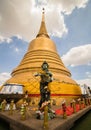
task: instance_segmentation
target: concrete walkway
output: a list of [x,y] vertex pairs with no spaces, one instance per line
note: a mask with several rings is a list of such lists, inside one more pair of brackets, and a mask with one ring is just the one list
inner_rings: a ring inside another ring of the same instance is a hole
[[[20,118],[20,113],[19,111],[15,111],[13,115],[9,115],[9,112],[7,111],[3,112],[0,112],[0,118],[4,119],[6,121],[10,124],[10,129],[13,130],[44,130],[43,127],[43,120],[39,120],[35,118],[35,114],[33,112],[32,115],[27,115],[27,119],[25,121],[21,121]],[[77,120],[85,114],[90,110],[91,110],[91,105],[90,105],[74,114],[71,114],[73,115],[67,117],[67,119],[63,119],[62,116],[58,116],[55,118],[51,120],[49,120],[48,125],[49,125],[49,129],[46,130],[69,130],[74,124],[76,120]]]

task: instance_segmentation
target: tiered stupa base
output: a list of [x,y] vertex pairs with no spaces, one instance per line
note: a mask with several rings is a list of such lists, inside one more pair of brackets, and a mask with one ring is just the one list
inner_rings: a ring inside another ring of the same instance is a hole
[[[51,91],[51,104],[56,105],[61,105],[62,100],[64,99],[69,103],[72,99],[76,99],[80,97],[81,95],[81,90],[79,86],[77,85],[79,84],[73,83],[75,82],[71,79],[68,76],[66,79],[66,82],[64,81],[62,79],[64,79],[63,75],[62,77],[60,76],[61,77],[61,80],[58,79],[58,77],[56,78],[55,76],[55,80],[49,84],[49,87]],[[30,101],[30,105],[38,105],[38,103],[40,99],[40,81],[39,77],[35,77],[32,75],[27,74],[29,73],[24,73],[23,77],[22,78],[22,74],[20,74],[17,76],[15,76],[8,81],[6,82],[9,83],[16,83],[24,85],[26,87],[23,87],[24,93],[27,91],[31,102]],[[69,82],[67,82],[67,78],[68,78],[68,81],[69,81],[69,78],[70,80],[70,82]]]

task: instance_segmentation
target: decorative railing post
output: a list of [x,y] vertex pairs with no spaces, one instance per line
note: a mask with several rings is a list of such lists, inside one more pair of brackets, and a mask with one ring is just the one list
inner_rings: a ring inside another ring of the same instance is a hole
[[65,99],[62,103],[63,116],[63,119],[66,119],[67,117],[66,111],[67,109],[65,101]]
[[73,109],[73,113],[76,113],[76,102],[73,98],[72,105]]
[[44,108],[44,119],[43,128],[48,130],[48,105],[45,105]]
[[13,115],[13,112],[14,100],[11,100],[9,107],[9,115]]
[[25,120],[26,118],[26,104],[24,102],[21,107],[21,120]]
[[5,110],[7,103],[5,99],[1,102],[1,110],[4,111],[5,111]]

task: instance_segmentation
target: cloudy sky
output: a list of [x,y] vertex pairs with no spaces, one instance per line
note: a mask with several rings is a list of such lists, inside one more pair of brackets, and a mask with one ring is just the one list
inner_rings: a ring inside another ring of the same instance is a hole
[[91,0],[0,0],[0,85],[6,81],[10,76],[10,74],[15,67],[19,64],[28,47],[30,41],[35,38],[39,30],[41,19],[41,14],[43,6],[45,9],[45,17],[47,30],[51,38],[55,43],[59,54],[65,64],[72,74],[72,78],[78,82],[76,83],[85,84],[89,85],[87,86],[91,86]]

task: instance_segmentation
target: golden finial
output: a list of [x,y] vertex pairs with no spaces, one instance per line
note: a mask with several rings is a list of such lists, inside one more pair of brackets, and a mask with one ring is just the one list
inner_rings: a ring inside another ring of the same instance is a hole
[[45,9],[43,7],[42,12],[42,21],[46,20],[44,18]]
[[45,11],[44,7],[42,10],[43,14]]

